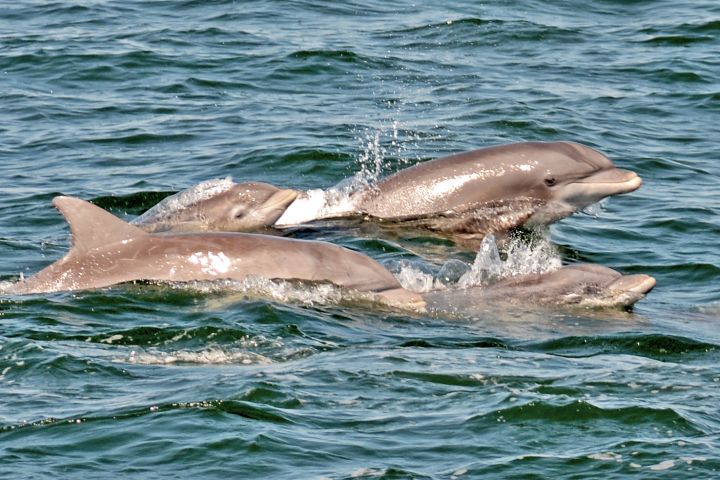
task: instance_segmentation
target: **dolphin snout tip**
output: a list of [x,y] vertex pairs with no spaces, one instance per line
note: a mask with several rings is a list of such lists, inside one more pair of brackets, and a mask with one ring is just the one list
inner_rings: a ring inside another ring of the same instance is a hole
[[644,274],[635,274],[633,275],[624,275],[614,282],[612,284],[610,288],[615,291],[626,292],[641,294],[648,294],[656,285],[656,281],[654,277]]
[[627,173],[627,179],[623,182],[627,187],[627,193],[637,190],[642,185],[643,181],[641,177],[636,173],[632,171],[628,170],[620,170]]
[[610,168],[596,173],[581,180],[577,183],[591,185],[595,188],[605,192],[606,195],[611,195],[627,193],[637,190],[643,183],[641,177],[633,171],[619,168]]

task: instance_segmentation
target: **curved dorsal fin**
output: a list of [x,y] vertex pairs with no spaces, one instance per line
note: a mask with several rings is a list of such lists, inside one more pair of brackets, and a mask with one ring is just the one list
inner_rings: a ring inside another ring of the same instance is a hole
[[135,237],[149,235],[142,230],[129,224],[99,207],[81,199],[65,196],[58,196],[53,199],[53,204],[65,218],[69,225],[72,237],[72,249],[84,251]]

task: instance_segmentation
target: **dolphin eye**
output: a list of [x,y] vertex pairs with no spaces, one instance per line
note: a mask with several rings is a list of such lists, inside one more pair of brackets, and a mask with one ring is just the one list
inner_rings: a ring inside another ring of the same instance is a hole
[[549,177],[545,179],[544,182],[546,186],[551,187],[555,185],[556,183],[556,179],[553,177]]

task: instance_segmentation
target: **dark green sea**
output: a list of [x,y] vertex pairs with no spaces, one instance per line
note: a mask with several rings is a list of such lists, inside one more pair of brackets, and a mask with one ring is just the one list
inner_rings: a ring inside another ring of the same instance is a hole
[[[532,310],[520,315],[491,310],[468,317],[420,316],[333,301],[310,291],[297,292],[288,301],[222,291],[137,283],[94,291],[0,298],[0,479],[156,478],[393,479],[550,478],[598,479],[717,478],[720,473],[720,4],[714,0],[398,1],[72,1],[0,1],[0,281],[17,281],[61,257],[69,246],[68,227],[50,203],[59,193],[88,199],[129,221],[167,195],[209,179],[256,180],[298,189],[327,188],[358,173],[370,179],[431,158],[490,145],[528,140],[571,140],[593,146],[643,178],[643,188],[556,223],[547,234],[563,262],[597,262],[625,273],[647,273],[657,278],[657,287],[631,311]],[[408,262],[432,271],[451,258],[472,262],[474,254],[429,233],[384,231],[371,224],[346,228],[301,228],[290,235],[327,240],[359,250],[386,264]]]

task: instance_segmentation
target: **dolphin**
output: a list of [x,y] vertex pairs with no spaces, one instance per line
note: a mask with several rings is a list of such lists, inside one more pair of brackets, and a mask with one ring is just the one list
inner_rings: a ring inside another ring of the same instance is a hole
[[[295,199],[299,192],[291,189],[282,189],[266,183],[258,182],[250,182],[234,184],[229,181],[219,182],[209,196],[201,197],[196,190],[190,189],[166,198],[132,222],[136,226],[150,233],[168,231],[181,232],[226,231],[253,231],[272,225]],[[209,184],[213,182],[203,182]]]
[[229,279],[244,280],[252,277],[330,283],[347,289],[374,294],[378,300],[394,307],[423,312],[440,311],[448,306],[468,305],[474,309],[485,302],[511,298],[532,303],[579,304],[587,297],[612,299],[608,306],[625,306],[633,304],[654,287],[656,280],[646,275],[623,275],[609,268],[591,265],[568,266],[547,274],[511,278],[488,287],[475,287],[459,290],[444,290],[420,294],[404,289],[389,270],[376,261],[362,254],[327,242],[293,239],[246,233],[149,233],[129,224],[98,207],[77,198],[61,196],[54,199],[53,203],[66,219],[70,227],[72,242],[71,249],[65,256],[29,278],[18,282],[3,291],[12,294],[33,294],[101,288],[132,281],[157,281],[180,282]]
[[406,223],[448,233],[483,237],[489,233],[501,233],[517,227],[534,227],[548,225],[607,197],[636,190],[642,183],[641,178],[634,172],[617,168],[607,156],[587,146],[570,142],[527,142],[490,147],[453,155],[422,163],[402,170],[377,183],[374,187],[360,193],[357,203],[361,212],[370,217],[386,221]]
[[243,280],[253,276],[275,279],[326,282],[345,288],[376,293],[382,298],[391,299],[398,295],[408,304],[419,301],[417,295],[403,289],[391,272],[374,260],[360,253],[325,242],[293,239],[248,233],[149,233],[116,217],[103,209],[77,198],[60,196],[53,200],[54,205],[66,219],[71,230],[72,244],[70,251],[62,258],[31,277],[15,284],[6,293],[28,294],[93,289],[137,280],[182,282],[224,279]]
[[581,144],[568,142],[526,142],[485,148],[431,160],[402,170],[344,198],[342,192],[328,190],[318,206],[317,191],[300,192],[295,190],[281,189],[262,183],[242,183],[234,185],[232,189],[164,213],[160,203],[135,222],[146,231],[248,231],[266,227],[286,228],[318,220],[357,217],[392,225],[424,228],[460,237],[479,239],[490,233],[501,235],[517,227],[533,228],[550,224],[609,196],[630,192],[640,187],[642,181],[636,173],[615,167],[612,161],[600,152]]
[[522,275],[507,278],[490,285],[458,289],[439,290],[425,293],[423,299],[428,310],[436,311],[465,313],[483,311],[488,305],[521,307],[554,306],[590,308],[608,308],[629,307],[641,299],[656,286],[656,281],[653,277],[643,274],[624,275],[610,268],[593,264],[571,264],[547,273]]

